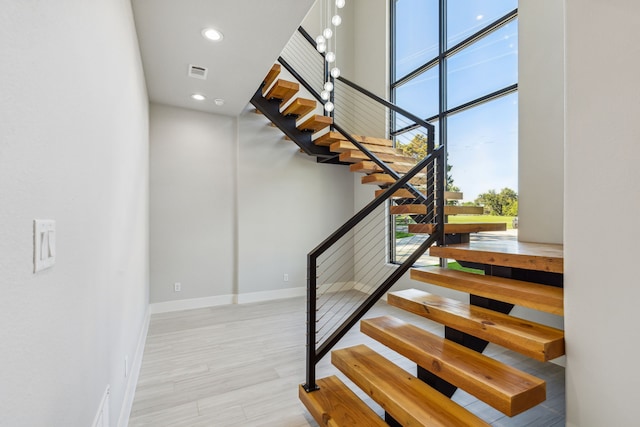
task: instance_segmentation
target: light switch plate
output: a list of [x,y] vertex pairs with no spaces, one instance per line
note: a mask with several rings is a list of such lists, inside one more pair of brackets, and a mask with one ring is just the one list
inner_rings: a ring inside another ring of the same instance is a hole
[[56,239],[55,220],[42,220],[34,219],[34,273],[53,266],[55,264],[56,254]]

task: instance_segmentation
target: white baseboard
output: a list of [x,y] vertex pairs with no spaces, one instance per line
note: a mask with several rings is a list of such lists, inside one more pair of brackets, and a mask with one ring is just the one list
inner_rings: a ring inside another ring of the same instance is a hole
[[222,295],[220,296],[215,296],[199,298],[187,299],[162,302],[150,304],[150,313],[153,314],[170,312],[194,309],[233,304],[236,298],[234,295]]
[[239,294],[235,297],[238,304],[242,304],[266,301],[270,300],[291,298],[296,297],[305,296],[307,292],[306,287],[299,287],[295,288],[291,288],[267,291]]
[[135,395],[135,392],[139,377],[143,358],[145,344],[149,327],[151,311],[151,306],[148,306],[144,316],[143,325],[139,334],[135,352],[130,369],[125,391],[124,398],[117,426],[120,427],[127,427]]
[[109,427],[110,397],[110,386],[107,386],[102,398],[97,412],[91,427]]
[[233,295],[234,294],[217,296],[198,298],[153,303],[149,305],[150,314],[164,313],[178,311],[194,309],[234,304],[243,304],[304,296],[306,295],[306,287],[298,287],[292,288],[239,294]]

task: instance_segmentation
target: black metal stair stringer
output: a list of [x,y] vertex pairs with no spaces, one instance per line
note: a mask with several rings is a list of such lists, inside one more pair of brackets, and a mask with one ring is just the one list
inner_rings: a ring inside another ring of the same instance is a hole
[[280,99],[268,100],[262,96],[262,85],[255,93],[250,102],[254,106],[282,131],[288,137],[302,149],[306,154],[317,157],[319,161],[321,160],[329,160],[336,157],[336,154],[331,152],[327,147],[317,146],[312,142],[312,133],[297,129],[296,124],[297,120],[295,116],[285,116],[280,113]]

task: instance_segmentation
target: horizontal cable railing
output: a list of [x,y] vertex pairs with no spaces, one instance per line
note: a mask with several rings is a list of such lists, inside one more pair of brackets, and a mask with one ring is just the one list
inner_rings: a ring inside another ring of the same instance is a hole
[[[432,174],[434,182],[441,182],[444,157],[444,150],[440,147],[420,161],[416,167],[389,187],[311,252],[307,256],[308,267],[307,310],[307,375],[305,387],[309,392],[316,388],[315,366],[384,294],[439,238],[438,225],[434,224],[436,231],[408,254],[399,266],[390,267],[386,261],[387,248],[390,243],[385,237],[388,224],[387,206],[395,193],[406,188],[407,183],[419,173]],[[428,214],[435,215],[442,210],[433,201],[428,204],[420,204]]]
[[[332,131],[342,135],[346,141],[336,141],[328,148],[339,155],[339,161],[349,164],[352,171],[363,173],[363,182],[379,186],[376,198],[311,252],[308,256],[308,313],[306,390],[316,389],[315,366],[356,323],[425,252],[431,245],[444,243],[443,225],[444,193],[444,147],[436,147],[434,126],[343,77],[333,78],[330,74],[324,56],[315,49],[315,41],[301,27],[283,51],[278,61],[323,105],[329,101],[333,107],[326,113],[333,117]],[[419,241],[412,239],[397,240],[388,232],[394,228],[395,217],[407,213],[420,223],[430,225],[432,232]],[[393,129],[411,128],[411,132],[405,132],[390,139]],[[401,264],[391,266],[392,260]]]

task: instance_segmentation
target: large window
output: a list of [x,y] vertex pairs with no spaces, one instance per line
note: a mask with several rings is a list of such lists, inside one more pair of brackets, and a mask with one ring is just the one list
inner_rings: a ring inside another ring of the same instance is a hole
[[[448,190],[462,192],[464,199],[454,203],[467,204],[482,204],[482,196],[507,188],[517,195],[517,129],[518,33],[517,0],[390,0],[392,13],[391,92],[395,103],[437,126],[436,145],[447,144]],[[406,233],[406,225],[412,218],[395,218],[394,242],[410,239],[417,243],[425,237]],[[391,133],[397,140],[411,138],[416,135],[403,135],[400,128]],[[392,250],[392,261],[402,261],[402,254]],[[515,209],[499,213],[514,215],[517,209],[517,203]],[[503,220],[511,227],[512,221],[508,215]],[[465,218],[450,218],[450,222],[460,221]]]

